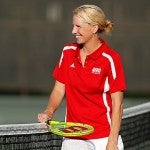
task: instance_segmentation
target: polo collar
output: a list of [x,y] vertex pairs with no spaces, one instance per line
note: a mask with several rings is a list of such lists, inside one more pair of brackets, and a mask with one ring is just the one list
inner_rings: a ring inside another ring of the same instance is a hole
[[[100,47],[92,53],[88,55],[87,54],[88,58],[94,59],[98,59],[100,55],[104,52],[106,44],[104,40],[102,39],[100,39],[101,44],[102,43]],[[76,57],[80,58],[80,47],[78,44],[77,52],[76,53]]]

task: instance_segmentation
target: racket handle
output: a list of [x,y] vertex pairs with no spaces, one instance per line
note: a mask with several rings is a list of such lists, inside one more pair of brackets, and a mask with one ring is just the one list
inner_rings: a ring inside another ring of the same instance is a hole
[[68,123],[61,121],[63,122],[59,121],[55,121],[48,119],[46,120],[46,124],[51,125],[66,125]]
[[50,125],[51,120],[49,119],[48,118],[45,122],[46,124]]

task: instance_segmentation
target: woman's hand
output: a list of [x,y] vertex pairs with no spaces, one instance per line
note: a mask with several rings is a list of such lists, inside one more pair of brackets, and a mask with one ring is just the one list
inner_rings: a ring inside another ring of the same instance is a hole
[[45,111],[45,112],[38,114],[38,122],[43,123],[45,123],[47,119],[51,119],[52,117],[52,113],[48,111]]
[[106,148],[106,150],[118,150],[118,147],[116,143],[114,142],[110,142],[108,141]]

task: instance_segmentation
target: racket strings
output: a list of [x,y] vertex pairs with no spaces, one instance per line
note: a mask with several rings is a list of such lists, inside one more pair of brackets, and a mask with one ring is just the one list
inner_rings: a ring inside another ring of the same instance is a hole
[[60,128],[60,131],[62,131],[66,133],[79,132],[83,132],[87,130],[87,129],[88,128],[84,127],[79,126],[81,127],[77,126],[72,126],[68,127]]
[[69,122],[65,122],[53,121],[49,120],[46,122],[49,127],[50,132],[51,132],[58,135],[63,136],[81,136],[89,134],[93,132],[94,130],[95,129],[91,126],[87,124],[79,123]]

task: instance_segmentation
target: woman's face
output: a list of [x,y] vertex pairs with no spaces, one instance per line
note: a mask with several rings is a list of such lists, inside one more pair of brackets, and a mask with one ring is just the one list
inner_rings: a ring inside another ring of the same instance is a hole
[[87,23],[85,23],[83,19],[75,15],[73,17],[73,25],[72,34],[74,34],[76,38],[78,44],[85,44],[90,41],[93,37],[93,31],[94,33],[93,29],[93,26]]

